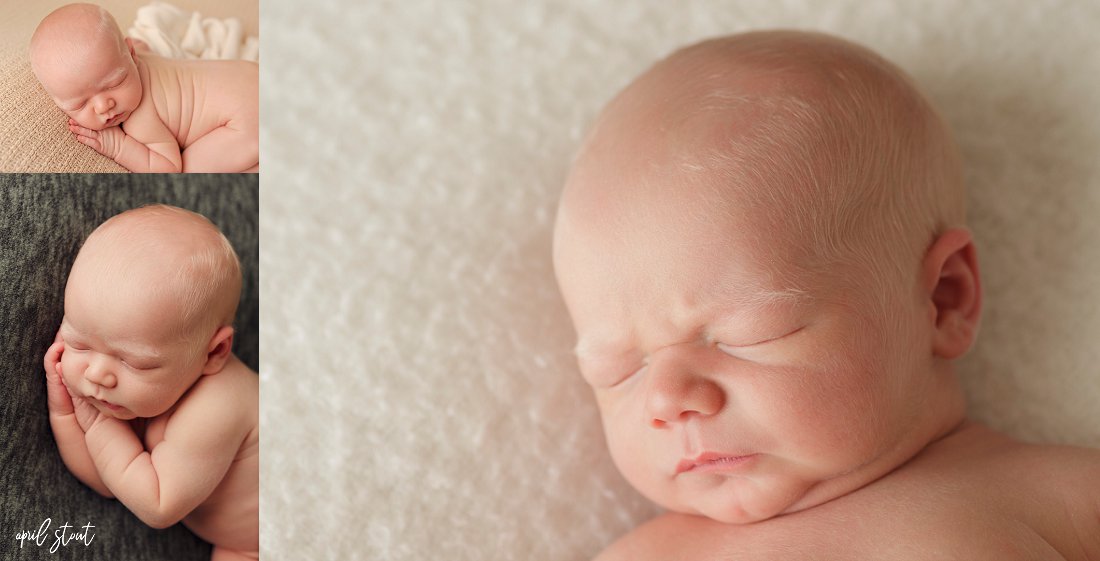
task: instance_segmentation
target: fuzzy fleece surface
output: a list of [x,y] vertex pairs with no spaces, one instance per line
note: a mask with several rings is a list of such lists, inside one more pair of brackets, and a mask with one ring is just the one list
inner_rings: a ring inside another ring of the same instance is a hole
[[840,0],[633,2],[487,2],[264,3],[261,20],[267,42],[261,80],[264,174],[261,204],[263,465],[262,545],[267,559],[323,558],[497,560],[588,560],[614,539],[658,512],[619,476],[606,452],[596,407],[572,360],[573,330],[556,289],[549,253],[556,202],[572,156],[597,111],[627,82],[673,49],[705,38],[747,30],[782,27],[826,31],[867,45],[910,73],[954,129],[967,167],[969,222],[977,239],[986,299],[980,342],[959,365],[973,417],[1022,439],[1100,447],[1100,188],[1100,114],[1094,106],[1100,94],[1099,3],[1086,1],[928,2]]

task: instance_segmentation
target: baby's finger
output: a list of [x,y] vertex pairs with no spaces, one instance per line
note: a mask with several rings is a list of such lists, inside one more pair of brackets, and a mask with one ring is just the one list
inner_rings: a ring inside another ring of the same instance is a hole
[[61,377],[60,359],[64,346],[64,342],[56,342],[48,349],[44,359],[47,381],[47,400],[48,410],[55,415],[67,415],[75,412],[69,391]]
[[87,137],[77,134],[76,139],[80,142],[92,148],[97,151],[100,151],[100,142],[96,139]]
[[64,348],[64,343],[61,341],[56,341],[48,348],[43,358],[43,364],[48,378],[57,373],[56,366],[60,362],[60,358]]
[[75,124],[70,122],[69,129],[70,131],[80,136],[83,136],[91,138],[98,138],[98,132]]

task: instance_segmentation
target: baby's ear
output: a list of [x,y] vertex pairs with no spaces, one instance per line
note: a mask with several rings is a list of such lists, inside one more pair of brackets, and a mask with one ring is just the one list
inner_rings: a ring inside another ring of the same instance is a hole
[[129,37],[125,37],[124,41],[127,46],[129,53],[132,58],[135,56],[135,49],[133,39]]
[[222,370],[231,353],[233,340],[234,330],[231,326],[221,326],[210,340],[206,350],[207,354],[206,360],[201,374],[205,375],[216,374]]
[[976,253],[971,234],[966,228],[952,228],[940,235],[927,252],[922,265],[922,283],[929,300],[930,317],[934,331],[933,336],[933,355],[947,359],[959,358],[968,351],[975,341],[981,316],[982,291]]

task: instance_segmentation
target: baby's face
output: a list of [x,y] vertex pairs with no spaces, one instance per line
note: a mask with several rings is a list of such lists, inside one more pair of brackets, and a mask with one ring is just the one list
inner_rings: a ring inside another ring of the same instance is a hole
[[[93,130],[99,130],[122,124],[140,104],[142,96],[142,85],[135,62],[132,49],[121,48],[116,41],[109,37],[96,43],[95,47],[74,56],[73,47],[69,45],[47,43],[39,46],[44,52],[36,53],[36,61],[44,61],[35,65],[36,74],[45,89],[59,108],[80,125]],[[59,56],[63,51],[69,55],[63,58]]]
[[154,417],[167,411],[200,376],[206,355],[200,333],[188,333],[179,320],[181,307],[172,291],[158,290],[164,285],[153,278],[136,278],[125,280],[102,274],[95,262],[77,261],[70,276],[65,295],[65,313],[60,332],[65,344],[61,362],[64,381],[72,392],[85,398],[104,414],[121,419]]
[[[629,482],[649,498],[671,510],[702,515],[725,522],[745,523],[807,508],[842,495],[882,476],[915,446],[908,422],[918,416],[927,391],[919,360],[931,346],[928,333],[899,333],[896,325],[919,325],[927,313],[916,297],[890,302],[887,315],[872,311],[873,285],[843,281],[850,272],[813,276],[803,272],[809,256],[797,236],[785,231],[781,211],[755,213],[719,199],[722,177],[693,174],[688,181],[657,162],[662,156],[621,138],[619,142],[591,148],[595,160],[610,158],[617,162],[579,163],[566,189],[555,238],[555,268],[578,337],[577,354],[582,376],[594,388],[612,458]],[[639,162],[606,155],[616,149]]]

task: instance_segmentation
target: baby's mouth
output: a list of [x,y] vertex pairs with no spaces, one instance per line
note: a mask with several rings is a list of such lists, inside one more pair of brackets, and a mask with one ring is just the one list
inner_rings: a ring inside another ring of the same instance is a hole
[[703,473],[735,471],[744,466],[757,456],[756,454],[738,455],[730,455],[707,452],[693,458],[685,458],[677,465],[675,473],[678,475],[687,472],[696,472]]
[[120,406],[104,400],[95,398],[91,398],[94,399],[112,411],[118,411],[123,408]]

